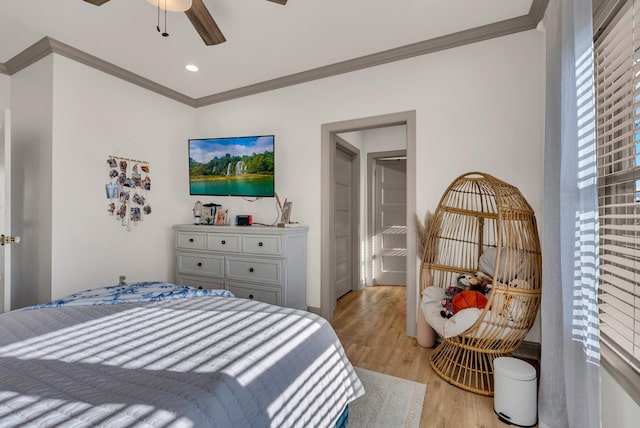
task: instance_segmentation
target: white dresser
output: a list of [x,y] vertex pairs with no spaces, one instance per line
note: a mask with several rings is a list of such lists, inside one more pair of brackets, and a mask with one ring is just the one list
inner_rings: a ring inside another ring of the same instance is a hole
[[211,226],[175,225],[176,269],[176,283],[205,288],[226,288],[238,297],[253,299],[281,306],[307,310],[306,301],[306,243],[307,227],[282,228],[262,226]]

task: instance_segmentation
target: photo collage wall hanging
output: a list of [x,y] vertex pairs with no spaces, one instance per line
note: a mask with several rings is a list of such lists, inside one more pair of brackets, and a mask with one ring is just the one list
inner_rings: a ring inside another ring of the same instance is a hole
[[142,220],[144,215],[150,215],[151,209],[148,199],[148,195],[151,189],[151,183],[149,162],[126,158],[111,155],[107,160],[110,182],[105,185],[106,191],[106,196],[109,201],[107,211],[124,225],[127,229],[131,231],[131,223],[135,225]]

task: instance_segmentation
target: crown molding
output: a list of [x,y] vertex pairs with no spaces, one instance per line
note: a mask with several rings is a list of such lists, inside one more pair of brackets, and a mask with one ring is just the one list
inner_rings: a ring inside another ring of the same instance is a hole
[[375,66],[406,59],[506,35],[533,29],[537,25],[526,15],[470,29],[380,52],[289,75],[196,99],[196,107],[204,106],[299,84]]
[[528,14],[535,23],[537,25],[543,18],[548,5],[549,0],[533,0],[533,1]]
[[199,98],[193,98],[143,77],[132,72],[49,37],[44,38],[15,56],[4,64],[0,63],[0,73],[12,75],[50,54],[55,53],[141,87],[192,107],[196,108],[283,88],[350,72],[411,58],[536,28],[537,24],[544,14],[548,0],[533,0],[529,14],[407,45],[277,78]]
[[45,37],[29,47],[12,58],[4,64],[8,75],[12,75],[18,72],[52,53],[58,54],[79,63],[86,65],[110,75],[192,107],[195,107],[195,99],[129,71],[71,46],[48,37]]
[[53,53],[59,54],[75,61],[91,67],[141,87],[192,107],[196,106],[193,98],[148,79],[111,63],[77,49],[71,46],[53,39],[48,38]]
[[45,37],[27,48],[9,60],[5,63],[7,74],[12,75],[45,57],[51,53],[52,51],[48,38]]

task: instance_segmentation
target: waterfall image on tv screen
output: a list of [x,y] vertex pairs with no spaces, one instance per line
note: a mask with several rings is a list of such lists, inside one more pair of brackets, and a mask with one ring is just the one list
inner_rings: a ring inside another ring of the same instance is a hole
[[250,197],[274,197],[274,135],[261,136],[197,139],[189,139],[189,183],[191,195],[243,196]]

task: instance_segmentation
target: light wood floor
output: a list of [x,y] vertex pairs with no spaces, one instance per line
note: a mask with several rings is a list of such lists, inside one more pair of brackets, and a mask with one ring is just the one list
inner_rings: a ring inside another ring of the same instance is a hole
[[509,425],[500,422],[493,411],[493,398],[481,396],[450,385],[432,371],[428,359],[432,350],[419,346],[414,338],[406,336],[406,317],[398,311],[397,304],[405,298],[405,288],[393,286],[377,286],[350,293],[339,299],[333,319],[331,323],[338,335],[352,364],[359,367],[426,384],[426,396],[423,405],[420,428],[437,428],[508,427]]

